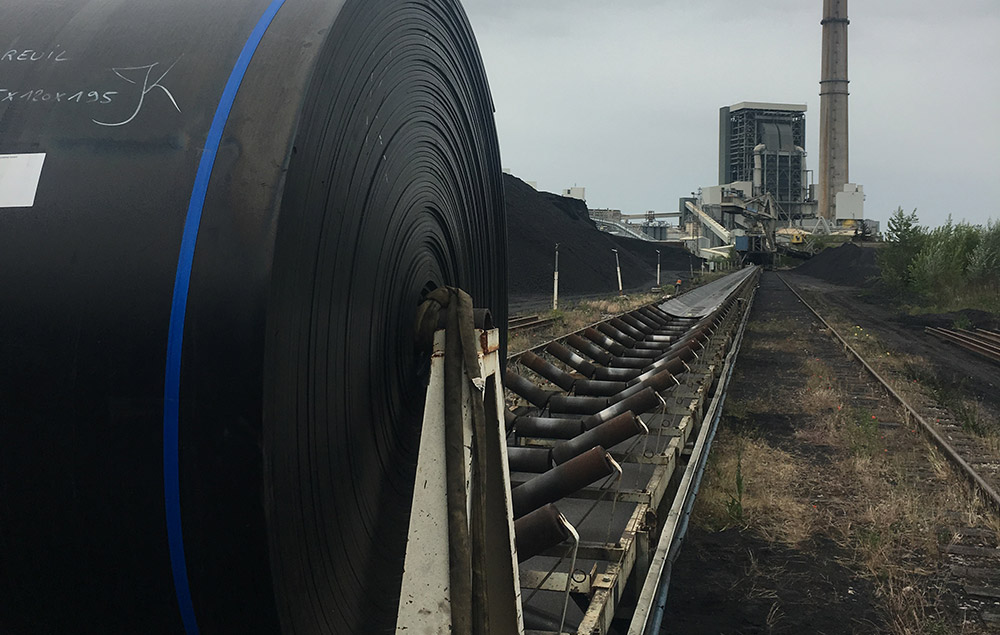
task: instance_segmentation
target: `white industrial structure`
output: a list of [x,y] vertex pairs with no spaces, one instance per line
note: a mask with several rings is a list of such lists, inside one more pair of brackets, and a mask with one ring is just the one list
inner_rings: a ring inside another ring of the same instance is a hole
[[864,219],[864,195],[863,186],[851,183],[846,183],[841,191],[837,192],[835,198],[835,206],[836,220],[838,224],[842,221],[849,220],[855,221]]

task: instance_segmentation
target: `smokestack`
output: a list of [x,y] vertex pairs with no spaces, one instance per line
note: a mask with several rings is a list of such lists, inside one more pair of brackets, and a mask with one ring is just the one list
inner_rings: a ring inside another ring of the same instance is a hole
[[848,44],[847,33],[849,21],[847,15],[847,0],[824,0],[822,51],[822,72],[820,84],[820,96],[819,203],[818,214],[829,220],[836,220],[836,195],[848,181]]

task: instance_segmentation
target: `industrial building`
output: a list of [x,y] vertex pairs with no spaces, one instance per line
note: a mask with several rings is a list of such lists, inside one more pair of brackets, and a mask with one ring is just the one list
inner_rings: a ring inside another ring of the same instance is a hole
[[863,186],[849,182],[848,159],[848,105],[847,0],[824,0],[822,19],[822,64],[820,84],[820,115],[818,184],[813,184],[812,173],[807,167],[805,147],[805,104],[742,102],[720,108],[718,185],[703,187],[680,199],[681,223],[686,235],[682,238],[693,252],[707,258],[725,258],[736,252],[743,261],[764,262],[777,251],[807,256],[797,245],[806,242],[803,236],[813,233],[878,233],[878,223],[865,217]]
[[815,204],[810,195],[809,176],[806,164],[805,139],[805,104],[742,102],[720,108],[719,151],[719,185],[724,186],[741,182],[753,183],[753,196],[770,193],[774,198],[783,217],[799,218],[813,213]]

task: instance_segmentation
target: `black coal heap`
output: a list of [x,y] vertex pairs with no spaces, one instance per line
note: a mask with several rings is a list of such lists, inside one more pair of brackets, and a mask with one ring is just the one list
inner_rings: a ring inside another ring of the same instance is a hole
[[661,251],[661,281],[665,286],[680,277],[687,280],[691,266],[700,267],[700,259],[692,257],[683,247],[614,236],[598,229],[590,218],[585,202],[545,192],[539,192],[515,177],[505,174],[503,180],[506,198],[508,239],[508,287],[510,298],[514,300],[551,294],[555,242],[559,244],[560,296],[587,295],[602,293],[614,294],[618,290],[613,249],[618,249],[621,264],[623,285],[627,291],[647,289],[655,284],[656,276],[657,248]]

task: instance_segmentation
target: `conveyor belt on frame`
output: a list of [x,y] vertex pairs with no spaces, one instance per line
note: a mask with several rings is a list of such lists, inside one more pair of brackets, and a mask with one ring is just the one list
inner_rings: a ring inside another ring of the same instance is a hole
[[[687,307],[710,307],[701,317],[677,317],[659,308],[678,304],[647,305],[518,355],[505,374],[506,389],[518,398],[518,405],[507,414],[510,464],[525,626],[536,633],[574,632],[595,635],[611,632],[613,619],[627,619],[641,589],[647,605],[636,608],[632,629],[644,634],[653,599],[662,595],[658,589],[644,587],[661,581],[658,542],[679,540],[677,509],[688,509],[692,492],[677,486],[703,467],[703,463],[687,465],[687,452],[696,437],[704,437],[703,416],[724,391],[723,369],[736,355],[729,352],[749,306],[759,268],[751,267],[725,277],[683,304]],[[577,550],[568,548],[554,518],[560,513],[577,528],[581,541]],[[573,599],[564,624],[561,619],[567,587]],[[614,469],[601,467],[598,456],[614,459]]]

